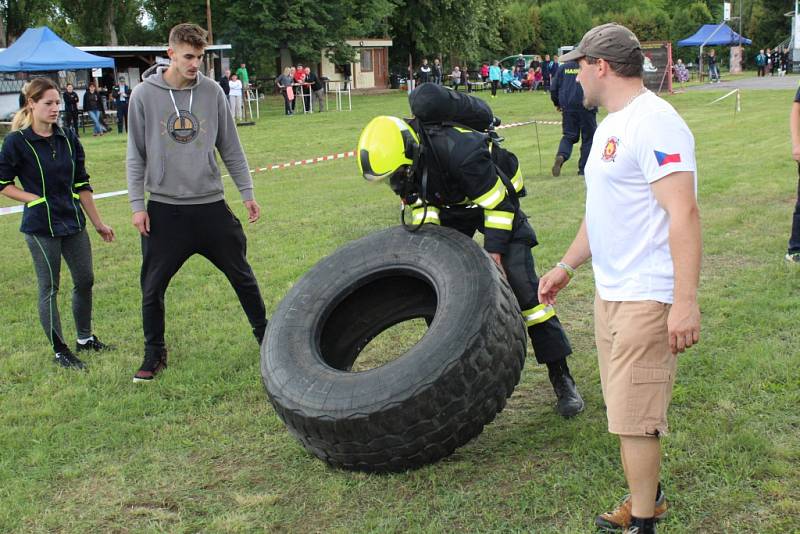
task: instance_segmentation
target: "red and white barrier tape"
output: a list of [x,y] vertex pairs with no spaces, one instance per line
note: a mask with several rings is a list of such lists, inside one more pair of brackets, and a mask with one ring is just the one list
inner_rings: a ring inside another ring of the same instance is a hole
[[[320,157],[297,160],[279,164],[274,164],[256,168],[249,170],[253,174],[263,172],[270,170],[277,170],[300,166],[344,159],[355,157],[355,151],[347,151]],[[512,123],[499,126],[497,129],[501,129],[527,125],[530,124],[561,125],[561,121],[547,121],[534,120],[522,122]],[[23,205],[8,207],[0,207],[0,216],[23,212]],[[94,195],[94,199],[98,199],[119,196],[127,194],[127,189],[118,191],[103,193]],[[227,174],[222,178],[231,176]]]

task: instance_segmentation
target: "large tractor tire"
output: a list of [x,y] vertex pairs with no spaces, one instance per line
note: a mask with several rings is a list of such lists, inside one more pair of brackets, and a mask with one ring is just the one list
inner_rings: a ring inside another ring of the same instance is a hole
[[[271,403],[292,434],[312,453],[333,466],[362,471],[403,471],[437,461],[475,437],[500,412],[519,381],[526,353],[526,332],[515,297],[498,268],[477,243],[454,230],[428,225],[414,234],[398,226],[349,243],[318,263],[294,285],[272,316],[261,356],[261,375]],[[371,370],[352,372],[353,364],[369,341],[393,325],[416,318],[424,318],[430,325],[422,338],[400,357]]]

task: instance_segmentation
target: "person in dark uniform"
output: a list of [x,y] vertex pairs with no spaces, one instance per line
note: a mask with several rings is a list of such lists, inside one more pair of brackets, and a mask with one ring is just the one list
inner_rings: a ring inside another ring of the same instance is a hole
[[79,112],[78,108],[79,98],[77,94],[74,90],[73,86],[70,82],[63,93],[65,126],[70,130],[74,132],[75,136],[79,138],[78,127],[78,120]]
[[128,103],[130,99],[131,89],[124,77],[120,77],[118,85],[113,86],[112,91],[112,98],[114,99],[117,113],[118,132],[119,134],[123,133],[123,128],[127,133]]
[[583,104],[583,92],[576,80],[579,65],[574,61],[561,64],[551,82],[550,90],[551,98],[557,110],[562,113],[562,136],[552,170],[552,175],[556,177],[560,176],[562,166],[570,158],[574,144],[581,140],[580,158],[578,164],[578,174],[583,175],[586,162],[591,149],[593,136],[597,126],[596,116],[597,108],[586,109]]
[[[569,370],[566,359],[572,352],[569,341],[553,307],[539,303],[537,293],[538,282],[531,248],[537,244],[537,238],[524,212],[520,209],[518,197],[524,195],[523,178],[516,155],[502,148],[489,134],[454,125],[422,125],[418,119],[404,120],[394,117],[380,116],[373,119],[364,129],[358,143],[359,169],[369,182],[386,181],[411,210],[414,224],[440,224],[457,230],[470,237],[477,231],[484,233],[484,248],[504,273],[519,303],[538,363],[547,364],[550,379],[557,397],[557,411],[564,417],[575,416],[584,409],[584,404]],[[422,175],[427,175],[425,200],[420,196]]]

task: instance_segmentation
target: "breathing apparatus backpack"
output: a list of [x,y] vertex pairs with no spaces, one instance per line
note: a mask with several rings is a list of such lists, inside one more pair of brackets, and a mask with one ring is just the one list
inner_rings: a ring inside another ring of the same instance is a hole
[[439,160],[430,135],[443,127],[462,126],[485,134],[492,150],[492,157],[498,175],[506,186],[515,208],[519,205],[515,189],[510,180],[497,163],[497,154],[505,149],[500,148],[499,144],[503,139],[497,135],[494,129],[501,121],[495,117],[489,105],[481,99],[432,83],[425,83],[420,85],[409,94],[409,103],[414,119],[410,120],[420,137],[419,153],[414,156],[415,166],[421,166],[420,177],[408,177],[419,181],[414,194],[409,198],[404,198],[404,205],[401,214],[401,222],[406,229],[413,232],[419,229],[424,223],[425,214],[418,225],[411,227],[405,222],[405,206],[421,202],[427,215],[427,205],[428,167],[434,164],[440,174],[447,175],[446,170]]

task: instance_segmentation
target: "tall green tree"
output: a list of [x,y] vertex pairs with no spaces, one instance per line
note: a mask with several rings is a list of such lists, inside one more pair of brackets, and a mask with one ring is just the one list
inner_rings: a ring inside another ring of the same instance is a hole
[[394,42],[391,53],[396,65],[407,65],[410,59],[415,66],[423,57],[456,57],[471,64],[480,60],[490,51],[503,49],[499,31],[503,13],[507,5],[507,0],[488,2],[481,0],[404,0],[396,8],[390,20],[391,32]]
[[145,30],[141,21],[143,5],[141,0],[58,0],[58,10],[64,19],[63,29],[66,34],[61,36],[83,45],[105,45],[116,46],[122,44],[140,44]]
[[48,25],[56,15],[55,4],[50,0],[0,0],[0,47],[6,47],[13,43],[27,28],[43,25]]
[[585,33],[591,28],[593,24],[591,12],[587,4],[582,1],[556,0],[542,5],[540,13],[542,34],[542,40],[545,48],[544,53],[554,54],[560,46],[577,44]]
[[532,2],[525,0],[512,0],[502,14],[502,21],[499,32],[500,39],[509,52],[537,52],[542,44],[536,40],[542,34],[538,15],[538,10]]

